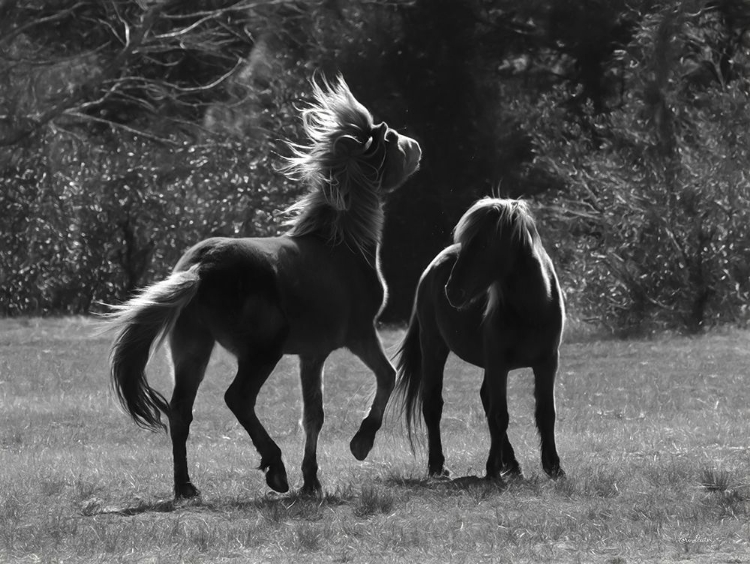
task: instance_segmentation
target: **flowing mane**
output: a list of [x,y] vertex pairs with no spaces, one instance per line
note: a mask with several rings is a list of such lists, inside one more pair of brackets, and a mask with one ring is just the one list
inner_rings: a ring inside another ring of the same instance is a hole
[[381,239],[384,217],[380,195],[382,168],[386,156],[385,135],[387,128],[383,125],[375,126],[370,112],[354,98],[342,77],[333,84],[323,81],[323,86],[313,83],[315,103],[302,112],[303,127],[309,141],[307,145],[289,144],[292,153],[284,170],[291,178],[306,181],[311,191],[286,211],[294,216],[286,222],[290,229],[287,234],[292,237],[316,234],[331,244],[345,244],[371,259]]
[[459,221],[454,229],[453,238],[454,242],[464,246],[474,239],[492,215],[496,215],[494,226],[497,234],[509,229],[512,237],[524,246],[531,246],[539,237],[534,220],[525,201],[519,200],[491,198],[487,197],[479,200],[472,205]]

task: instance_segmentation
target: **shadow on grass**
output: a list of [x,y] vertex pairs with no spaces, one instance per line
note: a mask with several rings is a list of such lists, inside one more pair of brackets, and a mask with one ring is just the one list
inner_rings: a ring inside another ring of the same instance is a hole
[[146,499],[138,498],[120,503],[110,503],[94,496],[81,503],[80,510],[84,516],[111,515],[127,517],[148,513],[201,512],[223,512],[228,511],[257,512],[270,522],[293,521],[315,521],[323,519],[325,510],[349,504],[355,517],[367,517],[371,515],[390,512],[399,496],[393,490],[409,491],[413,493],[420,491],[447,494],[461,494],[466,493],[483,498],[501,493],[506,490],[511,483],[524,482],[523,477],[503,480],[490,480],[473,475],[450,478],[436,478],[401,476],[395,474],[375,481],[380,485],[364,485],[361,490],[349,487],[317,495],[306,495],[298,491],[281,494],[270,492],[258,497],[208,500],[201,497],[188,500],[160,499]]
[[323,508],[339,506],[350,503],[356,497],[354,492],[349,490],[343,491],[338,490],[332,493],[327,492],[321,495],[307,495],[294,491],[284,494],[270,492],[263,496],[246,499],[223,499],[208,501],[200,497],[187,500],[161,499],[146,500],[137,498],[131,502],[125,502],[121,504],[109,504],[98,498],[91,498],[81,503],[81,513],[85,516],[108,515],[131,516],[147,513],[169,513],[181,511],[224,511],[228,510],[245,511],[252,510],[260,512],[272,521],[284,519],[298,519],[315,520],[316,515],[321,515]]
[[91,498],[81,503],[81,512],[84,516],[107,515],[112,515],[131,516],[144,513],[169,513],[186,504],[169,499],[146,500],[138,499],[132,503],[119,505],[113,504],[106,504],[101,500],[97,498]]
[[439,478],[425,477],[416,478],[409,476],[405,477],[393,475],[382,481],[387,486],[414,489],[456,491],[465,491],[484,490],[498,492],[504,491],[507,488],[510,481],[522,480],[522,478],[512,478],[509,480],[487,480],[486,478],[474,475],[460,476],[450,478],[444,477]]

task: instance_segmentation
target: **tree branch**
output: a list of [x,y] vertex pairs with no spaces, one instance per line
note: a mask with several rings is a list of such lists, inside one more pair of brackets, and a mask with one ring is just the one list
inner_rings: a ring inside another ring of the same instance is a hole
[[0,146],[8,146],[13,145],[23,140],[62,114],[79,104],[81,100],[85,99],[108,79],[118,73],[126,62],[142,43],[153,25],[156,17],[166,4],[159,4],[151,7],[143,15],[140,26],[130,33],[124,48],[104,67],[93,77],[76,88],[69,94],[60,98],[45,111],[33,117],[26,117],[21,128],[16,128],[8,135],[0,136]]
[[182,144],[173,140],[155,135],[145,131],[130,127],[126,125],[115,122],[105,119],[73,111],[66,111],[62,113],[67,116],[79,119],[83,121],[88,121],[102,124],[125,131],[132,134],[158,143],[175,147],[181,146]]

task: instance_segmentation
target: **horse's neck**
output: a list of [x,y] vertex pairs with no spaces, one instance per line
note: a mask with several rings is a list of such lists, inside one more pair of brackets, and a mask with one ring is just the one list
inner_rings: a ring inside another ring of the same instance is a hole
[[359,255],[376,269],[384,219],[383,206],[375,194],[363,201],[354,200],[348,210],[336,210],[326,200],[312,193],[301,212],[291,223],[290,236],[316,235],[332,246],[342,245]]
[[507,277],[500,285],[500,292],[504,297],[504,306],[524,312],[533,311],[546,308],[553,299],[555,281],[548,271],[543,250],[536,250],[532,255],[526,257],[516,265],[511,276]]

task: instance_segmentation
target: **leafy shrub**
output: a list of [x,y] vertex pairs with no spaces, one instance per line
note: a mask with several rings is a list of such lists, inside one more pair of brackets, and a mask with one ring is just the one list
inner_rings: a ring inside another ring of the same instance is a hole
[[556,193],[547,212],[550,235],[557,243],[569,295],[582,314],[594,318],[623,333],[669,327],[697,331],[710,324],[747,321],[750,295],[750,185],[745,164],[750,161],[750,83],[744,74],[727,75],[727,80],[707,79],[701,71],[714,65],[713,57],[722,41],[721,26],[697,20],[719,16],[710,12],[689,16],[678,10],[667,10],[657,16],[645,18],[632,43],[620,55],[624,93],[618,106],[606,113],[596,114],[591,107],[574,119],[564,110],[559,89],[544,97],[530,122],[536,145],[535,167],[558,179],[563,188]]
[[277,211],[284,209],[300,188],[291,186],[276,171],[270,150],[260,151],[259,156],[247,158],[248,148],[241,143],[227,141],[158,149],[140,139],[122,137],[114,150],[93,150],[80,147],[67,153],[65,167],[54,168],[49,159],[40,157],[23,160],[15,170],[6,169],[1,181],[0,206],[9,211],[0,220],[0,243],[2,291],[0,314],[87,313],[97,301],[112,302],[123,300],[143,284],[167,274],[187,247],[210,235],[268,236],[280,229]]

